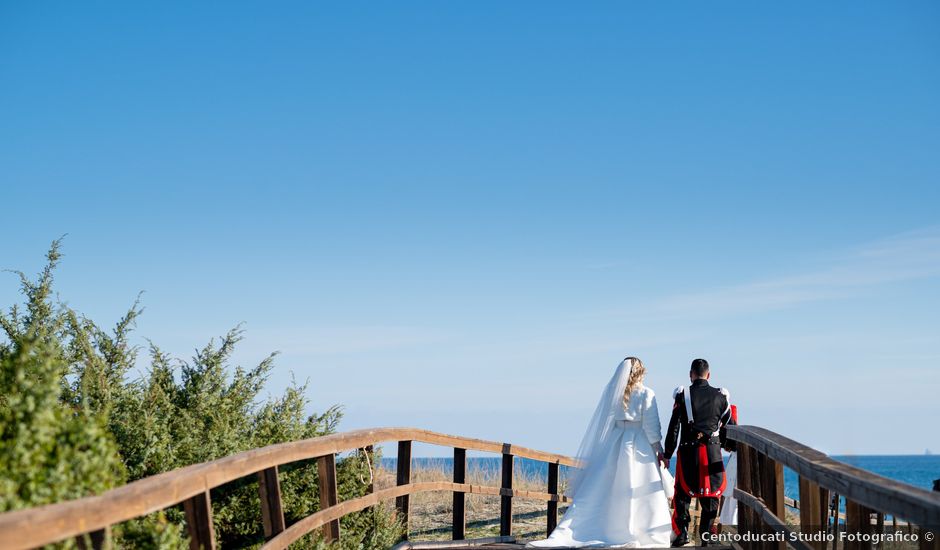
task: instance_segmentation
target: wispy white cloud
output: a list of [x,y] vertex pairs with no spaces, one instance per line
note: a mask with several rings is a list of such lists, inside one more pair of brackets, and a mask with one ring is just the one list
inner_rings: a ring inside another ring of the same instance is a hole
[[940,228],[927,228],[872,242],[834,258],[831,265],[810,272],[693,293],[672,296],[655,303],[650,310],[668,317],[682,317],[691,312],[709,311],[709,316],[742,314],[791,307],[806,303],[849,296],[865,287],[940,276]]

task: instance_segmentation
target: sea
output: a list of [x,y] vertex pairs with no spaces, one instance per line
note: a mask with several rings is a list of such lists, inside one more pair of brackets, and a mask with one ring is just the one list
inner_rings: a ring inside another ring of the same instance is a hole
[[[832,458],[871,472],[905,483],[931,491],[935,480],[940,479],[940,455],[928,455],[858,455],[832,456]],[[514,465],[517,475],[521,474],[534,479],[543,479],[547,484],[547,463],[524,458],[515,458]],[[497,480],[501,465],[501,457],[467,457],[467,471],[479,470],[492,472]],[[453,458],[412,458],[412,469],[429,468],[441,469],[449,474],[453,473]],[[798,500],[799,494],[798,475],[793,471],[785,467],[785,495]],[[397,464],[396,458],[382,458],[382,467],[394,470]],[[567,473],[568,468],[562,466],[559,473],[562,480]],[[675,461],[673,460],[672,469],[674,474]]]

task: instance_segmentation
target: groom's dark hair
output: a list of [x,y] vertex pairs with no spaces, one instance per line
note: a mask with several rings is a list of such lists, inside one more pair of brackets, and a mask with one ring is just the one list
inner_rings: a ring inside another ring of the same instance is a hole
[[705,359],[697,358],[692,361],[691,367],[690,371],[698,377],[704,377],[709,371],[709,364]]

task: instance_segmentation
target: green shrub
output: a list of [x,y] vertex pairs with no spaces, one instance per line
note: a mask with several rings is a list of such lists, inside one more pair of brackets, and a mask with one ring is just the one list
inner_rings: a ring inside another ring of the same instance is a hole
[[[321,414],[308,415],[307,383],[292,382],[280,397],[260,398],[274,364],[274,353],[249,370],[230,366],[231,353],[244,334],[237,328],[203,347],[188,361],[176,359],[150,343],[145,373],[133,376],[140,350],[130,343],[130,334],[142,310],[138,299],[110,332],[52,298],[53,274],[60,257],[58,240],[47,253],[47,265],[35,281],[19,272],[25,307],[15,305],[0,318],[0,402],[0,512],[100,493],[123,483],[262,446],[334,433],[343,415],[340,407],[334,405]],[[253,475],[212,490],[214,526],[220,547],[256,546],[263,542],[257,480]],[[116,544],[134,548],[178,548],[186,544],[180,507],[172,508],[113,527]],[[342,518],[343,548],[389,548],[400,536],[401,528],[381,506]],[[319,510],[316,464],[308,461],[282,466],[280,480],[286,521],[290,523]],[[364,495],[369,483],[369,465],[378,460],[359,451],[337,462],[338,491],[342,500]],[[297,546],[318,548],[324,545],[315,535],[307,537]]]

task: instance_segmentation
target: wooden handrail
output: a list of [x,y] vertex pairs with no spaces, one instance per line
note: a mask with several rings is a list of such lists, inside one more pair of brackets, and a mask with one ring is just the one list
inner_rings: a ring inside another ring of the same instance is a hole
[[[102,541],[109,527],[183,502],[193,548],[215,548],[209,490],[256,473],[267,549],[282,548],[317,528],[329,539],[339,538],[339,518],[395,497],[400,517],[407,520],[409,495],[430,491],[453,491],[456,503],[463,504],[462,495],[473,493],[501,496],[501,536],[512,535],[512,504],[514,497],[548,502],[548,532],[557,524],[557,503],[569,500],[558,492],[558,466],[578,467],[577,461],[570,457],[492,441],[461,437],[413,428],[380,428],[353,431],[255,449],[145,478],[96,496],[0,514],[0,548],[21,549],[37,547],[87,533]],[[821,506],[832,494],[846,497],[848,523],[864,529],[871,529],[870,512],[879,510],[923,527],[940,525],[940,495],[833,460],[822,453],[773,432],[753,426],[729,426],[728,437],[739,444],[739,478],[736,493],[743,505],[742,527],[769,527],[775,530],[786,529],[783,489],[783,465],[800,474],[800,522],[805,525],[818,521],[825,525],[827,512]],[[408,462],[399,464],[396,486],[343,502],[336,501],[335,454],[370,447],[383,442],[398,442],[399,456]],[[284,523],[277,468],[289,463],[316,458],[320,477],[321,510],[287,527]],[[414,441],[455,448],[454,481],[412,483],[410,476],[411,445]],[[465,463],[467,449],[502,454],[503,474],[500,487],[466,484]],[[514,489],[510,474],[515,456],[549,463],[547,493]],[[454,534],[463,533],[463,506],[454,506]],[[800,545],[801,550],[820,549],[817,545]]]
[[867,471],[833,459],[821,452],[766,429],[754,426],[729,426],[727,430],[728,438],[751,447],[759,453],[792,469],[800,476],[824,488],[870,509],[904,518],[913,523],[924,526],[940,526],[940,493],[932,492]]
[[[737,488],[734,490],[734,497],[739,500],[742,504],[754,510],[761,518],[774,532],[788,534],[790,529],[783,519],[777,517],[763,501],[763,500]],[[788,543],[798,550],[813,550],[813,548],[804,542],[798,540]]]
[[[293,462],[321,457],[363,448],[384,442],[412,441],[527,458],[557,464],[577,467],[577,462],[571,457],[498,442],[457,436],[413,428],[378,428],[351,431],[304,440],[272,445],[239,453],[209,462],[189,466],[142,479],[97,495],[64,502],[0,514],[0,548],[8,549],[33,548],[82,534],[107,529],[112,525],[145,515],[189,500],[208,505],[208,490],[243,477]],[[210,538],[203,543],[211,543],[211,505],[208,531],[201,535]],[[268,475],[261,483],[269,489],[274,487]],[[273,535],[277,530],[276,520]]]

